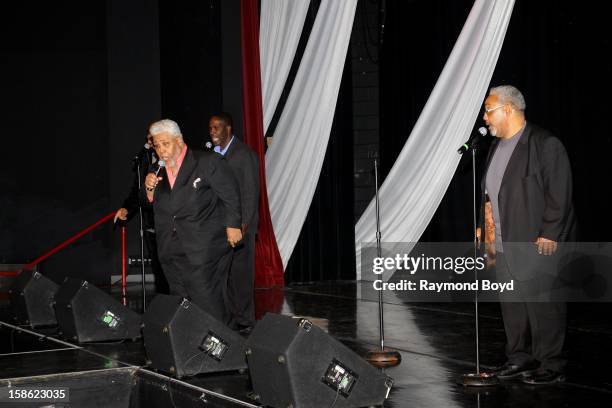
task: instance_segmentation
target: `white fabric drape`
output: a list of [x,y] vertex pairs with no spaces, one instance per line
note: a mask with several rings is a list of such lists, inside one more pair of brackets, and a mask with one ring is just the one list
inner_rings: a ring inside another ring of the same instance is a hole
[[293,61],[302,31],[310,0],[262,0],[261,5],[260,30],[259,40],[260,46],[260,56],[262,91],[264,135],[272,119],[282,92]]
[[[447,62],[423,110],[396,162],[380,188],[381,235],[385,242],[417,242],[433,216],[449,185],[460,159],[456,149],[469,137],[477,118],[501,49],[515,0],[476,0]],[[373,199],[355,227],[357,279],[373,280],[374,275],[368,271],[362,276],[360,249],[362,244],[376,242],[375,204]],[[408,40],[405,47],[411,48]]]
[[273,142],[266,155],[266,171],[270,213],[280,253],[285,267],[293,250],[305,219],[317,184],[329,138],[346,55],[349,43],[357,0],[322,0],[303,56],[289,96],[277,125]]

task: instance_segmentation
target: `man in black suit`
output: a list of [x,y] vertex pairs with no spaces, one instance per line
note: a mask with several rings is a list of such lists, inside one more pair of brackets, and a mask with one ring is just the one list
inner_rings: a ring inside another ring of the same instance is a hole
[[231,315],[230,326],[237,330],[248,333],[251,329],[255,322],[254,299],[254,274],[255,238],[258,226],[259,174],[259,164],[257,154],[233,134],[233,124],[232,117],[226,113],[220,113],[212,116],[209,121],[209,135],[214,145],[214,151],[225,157],[233,171],[239,184],[242,207],[242,222],[243,244],[234,248],[234,256],[228,281],[227,296],[228,306]]
[[566,304],[559,302],[535,302],[525,301],[537,286],[546,280],[542,267],[554,257],[559,242],[574,240],[575,222],[572,200],[572,176],[569,160],[563,144],[548,131],[526,121],[524,112],[526,107],[524,97],[518,89],[512,86],[500,86],[491,89],[484,103],[484,119],[492,136],[497,137],[490,149],[482,182],[481,221],[478,233],[485,231],[484,220],[485,206],[490,205],[494,230],[494,243],[496,255],[496,273],[499,279],[513,279],[517,287],[512,297],[500,302],[507,339],[506,352],[508,362],[495,371],[500,379],[519,379],[530,384],[548,384],[563,381],[566,362],[562,354],[566,327]]
[[115,224],[118,219],[125,222],[130,221],[138,212],[140,206],[142,210],[143,237],[151,263],[151,267],[155,280],[155,287],[156,293],[169,294],[168,284],[159,261],[157,250],[153,209],[150,203],[146,200],[141,199],[141,187],[147,174],[154,169],[158,160],[153,148],[153,143],[152,136],[148,133],[147,141],[141,150],[134,158],[134,170],[135,174],[131,190],[128,196],[124,201],[121,208],[117,210],[114,220]]
[[149,173],[145,180],[146,199],[153,204],[157,234],[157,241],[160,260],[169,283],[171,294],[190,298],[192,302],[219,320],[225,322],[228,317],[224,301],[224,292],[227,282],[227,276],[233,255],[232,248],[241,241],[241,209],[239,188],[231,169],[223,158],[211,152],[193,152],[184,142],[179,128],[175,121],[165,119],[151,124],[150,131],[158,157],[165,161],[165,167],[158,174]]

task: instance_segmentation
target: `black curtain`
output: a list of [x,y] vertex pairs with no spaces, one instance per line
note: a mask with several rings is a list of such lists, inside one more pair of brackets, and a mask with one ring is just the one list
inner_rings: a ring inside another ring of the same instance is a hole
[[[565,144],[572,164],[574,177],[574,199],[583,241],[605,241],[610,225],[607,205],[601,198],[609,192],[609,183],[595,181],[612,170],[607,156],[612,144],[612,136],[605,118],[610,90],[609,74],[612,68],[607,56],[611,50],[605,15],[577,3],[517,0],[513,12],[503,47],[490,86],[509,84],[517,86],[524,94],[527,102],[526,119],[553,131]],[[412,129],[449,55],[473,3],[469,1],[428,0],[407,2],[387,2],[384,44],[381,50],[381,159],[383,172],[389,171]],[[471,157],[465,156],[462,160],[449,188],[431,223],[422,237],[423,241],[470,241],[472,236],[472,204]],[[483,143],[476,162],[482,165],[488,145]],[[475,127],[483,125],[479,116]]]
[[305,222],[285,272],[286,283],[331,280],[355,279],[354,225],[353,212],[354,203],[353,184],[353,146],[352,123],[352,73],[350,53],[348,53],[345,64],[329,142],[315,193]]
[[[3,170],[0,175],[0,263],[23,263],[30,261],[106,214],[109,207],[107,124],[106,8],[103,2],[81,3],[78,8],[71,4],[51,3],[37,4],[14,2],[3,5],[3,21],[0,31],[0,87],[2,94],[0,109],[3,114]],[[108,243],[103,230],[97,230],[43,264],[40,270],[59,281],[69,272],[93,281],[99,281],[108,275]],[[90,259],[100,260],[94,266]]]
[[185,141],[193,148],[202,148],[203,144],[208,138],[208,119],[214,113],[219,111],[223,102],[222,75],[221,13],[219,0],[183,3],[166,0],[160,0],[160,41],[162,112],[163,116],[174,120],[180,125]]

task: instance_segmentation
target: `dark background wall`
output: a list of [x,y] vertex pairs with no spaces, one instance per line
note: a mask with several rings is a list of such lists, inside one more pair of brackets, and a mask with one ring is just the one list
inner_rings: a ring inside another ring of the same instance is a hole
[[[46,3],[36,4],[17,2],[2,6],[4,21],[0,34],[1,69],[0,80],[3,132],[2,153],[4,164],[1,177],[2,207],[0,235],[0,262],[22,261],[39,255],[46,249],[109,211],[110,197],[108,133],[109,129],[108,114],[106,7],[105,2],[88,2],[75,5]],[[90,277],[105,270],[103,265],[109,254],[103,231],[97,231],[49,263],[50,268],[60,267],[82,270]],[[91,266],[87,255],[94,255],[102,263]]]
[[[102,2],[63,4],[10,4],[3,6],[4,21],[0,29],[0,77],[4,171],[0,172],[0,263],[28,261],[116,208],[128,192],[132,179],[131,158],[141,148],[148,123],[161,117],[177,119],[189,144],[200,147],[206,136],[208,115],[221,109],[231,110],[240,129],[239,0],[190,2],[109,0]],[[361,0],[320,183],[287,274],[289,282],[354,278],[353,223],[374,193],[368,166],[372,157],[379,154],[385,175],[404,144],[452,48],[473,2],[468,0],[388,1]],[[610,172],[609,155],[612,139],[607,121],[610,63],[610,43],[605,16],[578,5],[548,1],[517,1],[492,84],[513,83],[526,93],[528,119],[553,130],[567,146],[574,171],[576,205],[584,241],[608,240],[610,225],[605,198],[610,188],[605,179]],[[42,265],[52,278],[74,273],[93,281],[107,283],[109,275],[119,273],[118,232],[107,225]],[[471,177],[469,160],[464,159],[423,240],[470,240],[471,231]],[[131,222],[129,252],[137,254],[135,224]],[[312,3],[305,31],[313,24],[318,3]],[[385,25],[384,38],[378,38],[382,21]]]

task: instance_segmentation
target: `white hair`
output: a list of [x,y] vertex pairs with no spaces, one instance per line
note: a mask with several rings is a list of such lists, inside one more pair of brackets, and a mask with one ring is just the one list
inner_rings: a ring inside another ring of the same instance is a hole
[[504,85],[491,88],[489,94],[492,95],[496,95],[501,103],[514,105],[513,106],[517,109],[524,112],[526,108],[526,103],[524,97],[520,91],[515,87],[511,85]]
[[178,125],[175,121],[168,119],[163,119],[158,121],[151,124],[149,128],[149,133],[152,135],[163,133],[168,133],[174,138],[178,137],[182,138],[182,134]]

